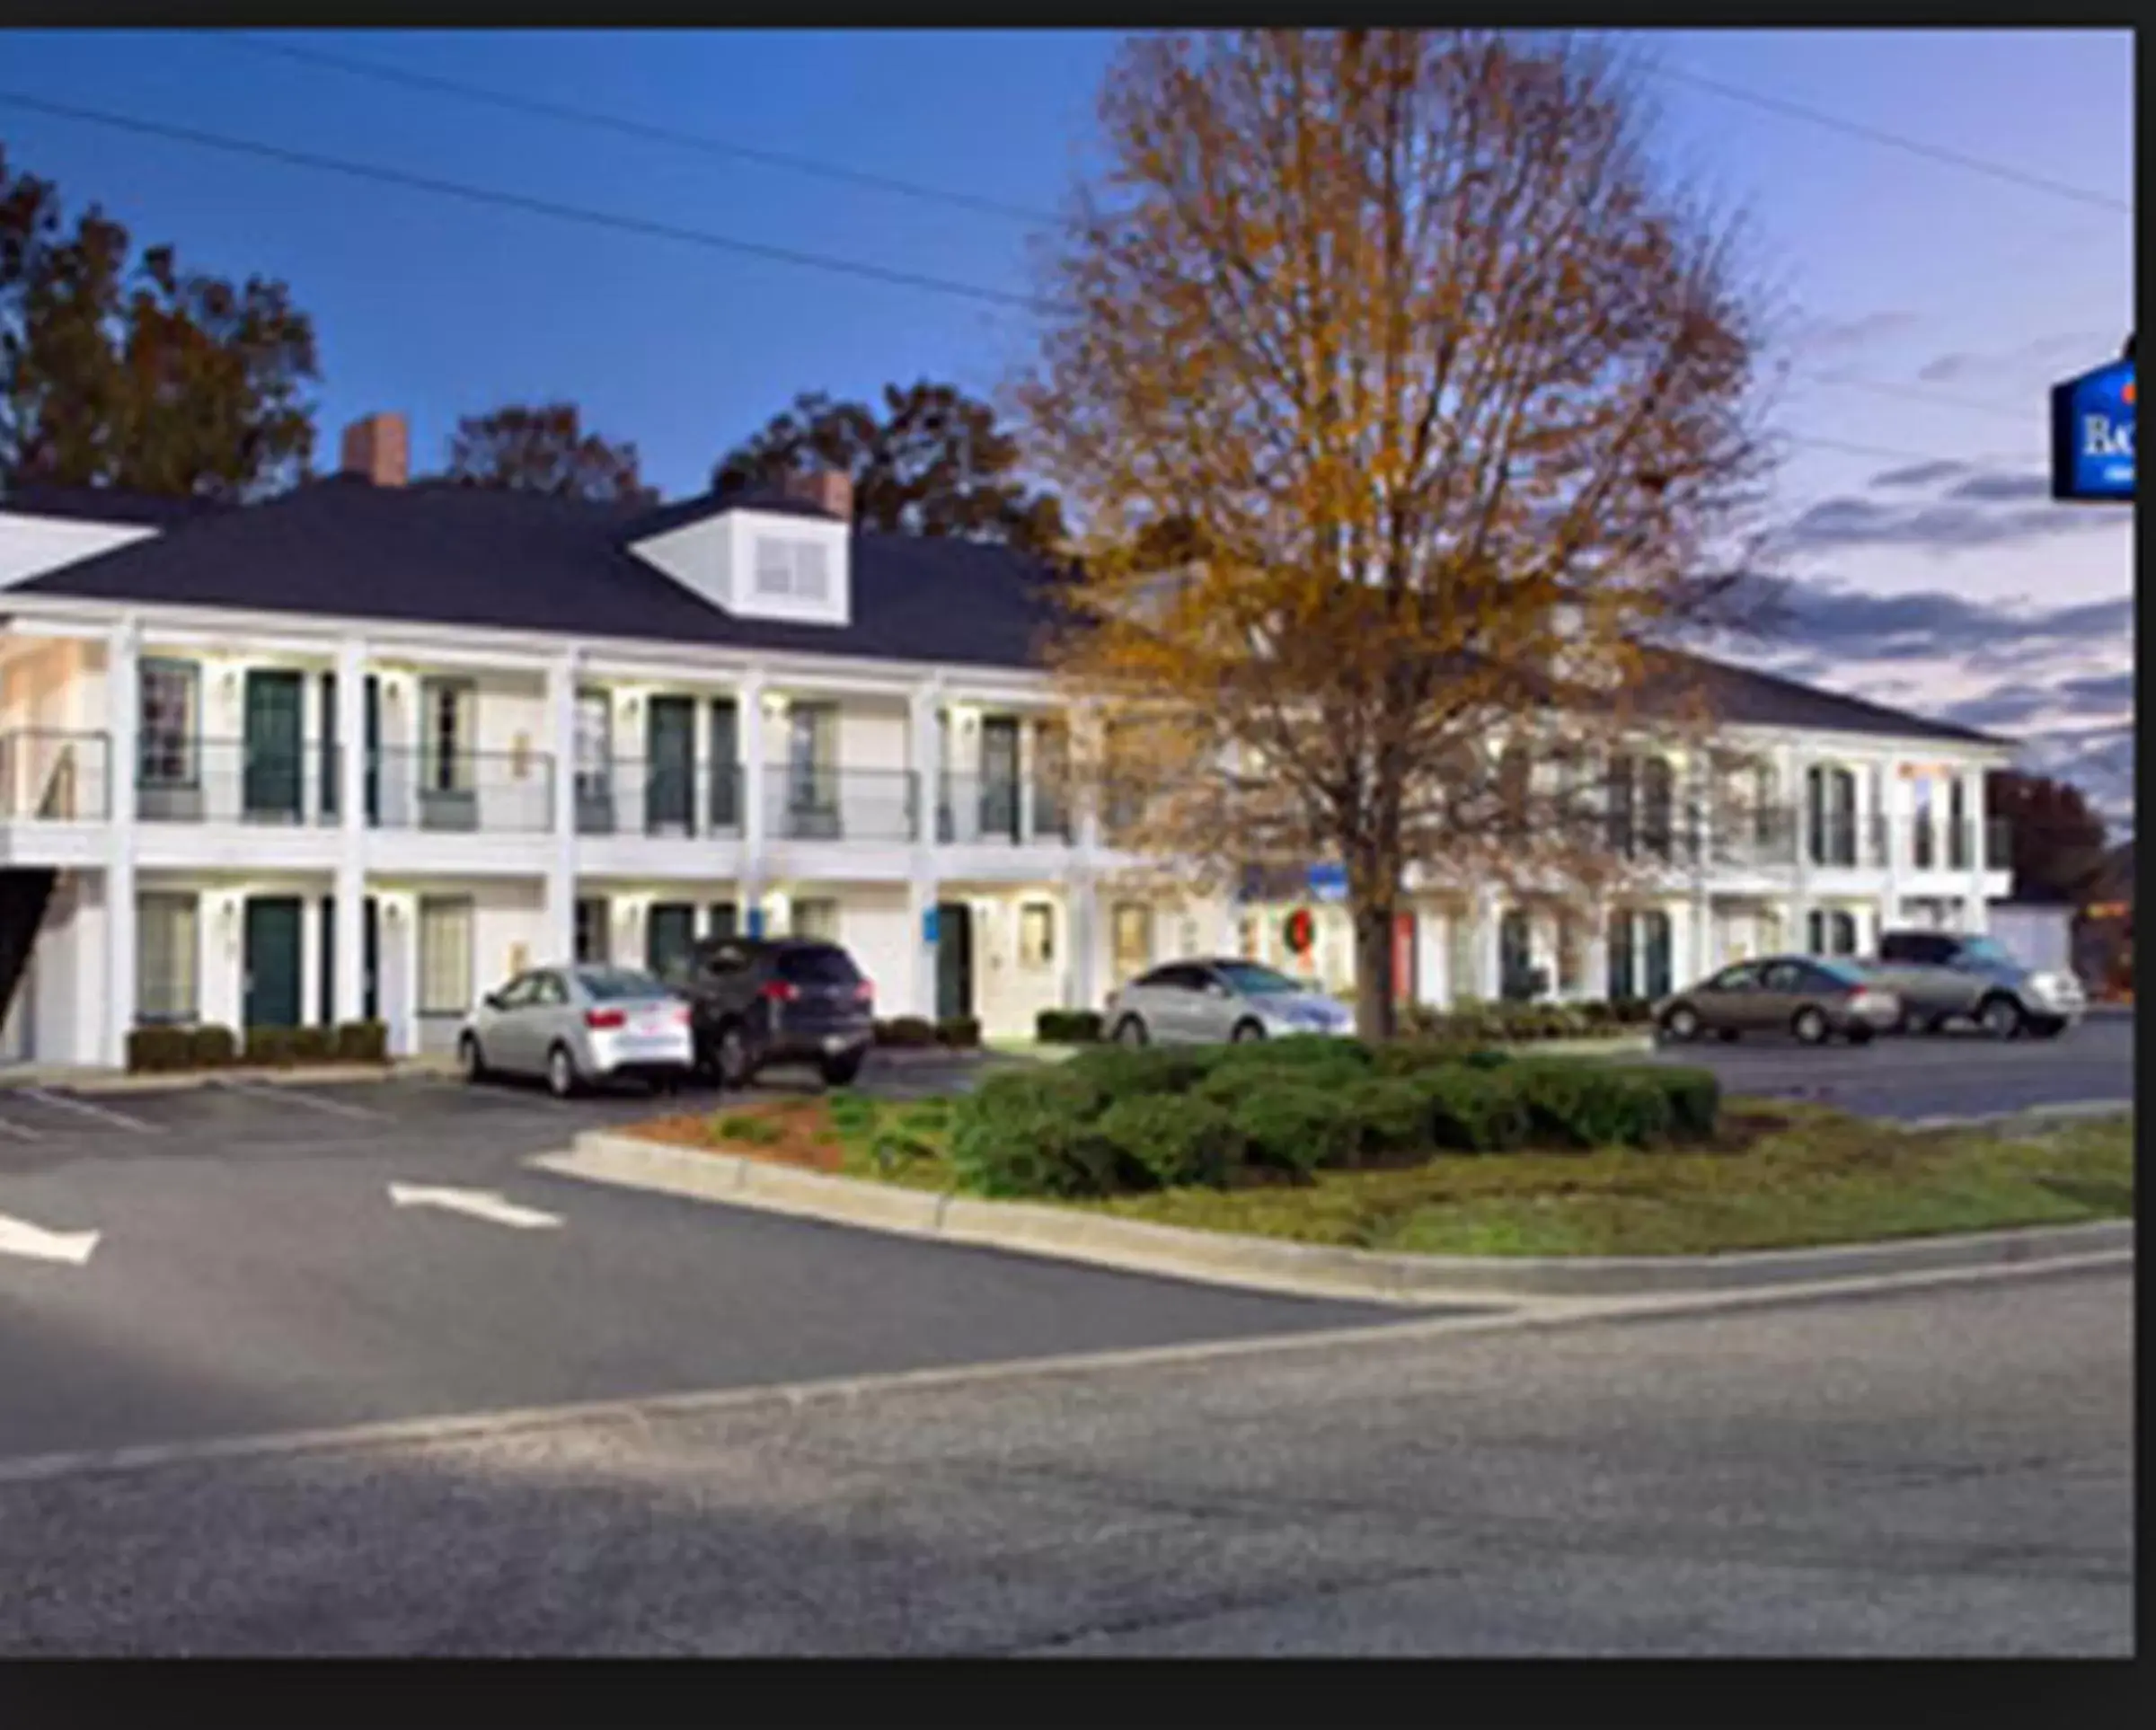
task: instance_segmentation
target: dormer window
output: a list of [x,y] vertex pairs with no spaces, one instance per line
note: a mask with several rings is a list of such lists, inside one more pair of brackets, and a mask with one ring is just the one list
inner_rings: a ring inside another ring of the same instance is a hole
[[632,551],[703,600],[738,616],[844,627],[851,616],[850,528],[846,524],[792,510],[758,510],[752,505],[729,505],[632,544]]
[[755,541],[755,587],[759,595],[821,603],[828,598],[829,586],[826,548],[816,542],[759,534]]

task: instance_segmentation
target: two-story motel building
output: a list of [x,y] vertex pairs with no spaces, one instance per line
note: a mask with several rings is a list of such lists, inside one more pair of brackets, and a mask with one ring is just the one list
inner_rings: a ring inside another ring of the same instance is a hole
[[[991,1035],[1027,1033],[1041,1008],[1090,1005],[1139,968],[1182,951],[1238,949],[1348,986],[1353,950],[1342,910],[1319,904],[1314,951],[1285,953],[1285,905],[1168,897],[1118,886],[1128,860],[1058,788],[1065,723],[1036,655],[1051,575],[1002,547],[857,531],[844,477],[817,476],[792,494],[628,508],[408,480],[404,421],[382,414],[347,429],[341,472],[253,506],[214,509],[31,490],[0,501],[0,1061],[113,1065],[138,1024],[290,1025],[380,1018],[397,1054],[446,1049],[473,998],[522,966],[571,955],[663,967],[697,937],[733,930],[827,933],[849,946],[876,984],[879,1014],[977,1015]],[[1539,967],[1560,999],[1651,994],[1733,958],[1788,947],[1857,953],[1889,923],[1982,927],[1987,900],[2006,891],[2001,840],[1984,813],[1984,772],[2010,759],[2005,741],[1730,666],[1709,666],[1719,737],[1710,833],[1668,852],[1668,870],[1594,913],[1434,888],[1417,894],[1397,935],[1403,995],[1433,1004],[1497,996]],[[1648,844],[1668,847],[1672,764],[1652,761],[1639,797]]]

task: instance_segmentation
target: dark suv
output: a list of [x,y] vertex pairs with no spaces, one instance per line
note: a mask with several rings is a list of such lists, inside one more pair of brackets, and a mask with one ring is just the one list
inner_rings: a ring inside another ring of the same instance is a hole
[[698,1069],[727,1086],[742,1087],[767,1064],[793,1063],[815,1065],[828,1085],[844,1085],[857,1075],[871,1040],[873,1014],[872,988],[846,950],[834,943],[804,938],[757,939],[730,937],[706,940],[694,945],[685,972],[671,983],[690,1000]]

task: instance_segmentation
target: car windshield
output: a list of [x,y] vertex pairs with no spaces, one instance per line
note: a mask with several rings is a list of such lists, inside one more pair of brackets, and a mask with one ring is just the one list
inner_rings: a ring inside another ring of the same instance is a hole
[[577,979],[588,995],[596,1001],[604,1002],[641,998],[659,998],[668,995],[667,988],[657,979],[647,973],[617,968],[588,968],[578,970]]
[[1288,976],[1259,964],[1245,962],[1229,962],[1218,965],[1215,970],[1235,993],[1241,995],[1267,995],[1300,993],[1304,987]]
[[846,985],[853,983],[861,976],[845,950],[829,946],[783,949],[775,959],[778,978],[794,984]]

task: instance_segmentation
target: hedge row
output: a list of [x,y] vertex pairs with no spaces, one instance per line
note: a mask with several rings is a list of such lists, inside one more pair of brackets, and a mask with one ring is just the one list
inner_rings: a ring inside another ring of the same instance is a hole
[[246,1029],[243,1041],[231,1028],[217,1026],[137,1028],[128,1032],[126,1065],[129,1071],[163,1072],[221,1067],[241,1063],[266,1067],[333,1061],[381,1064],[387,1061],[387,1028],[381,1021],[363,1021],[328,1027],[258,1027]]
[[1411,1037],[1445,1041],[1524,1043],[1543,1039],[1573,1038],[1607,1034],[1620,1028],[1647,1026],[1652,1019],[1651,1002],[1638,998],[1579,1003],[1534,1003],[1497,1002],[1463,1004],[1445,1011],[1418,1005],[1409,1007],[1402,1019],[1402,1031]]
[[981,1044],[982,1028],[979,1019],[970,1017],[947,1018],[932,1022],[923,1018],[908,1016],[874,1022],[872,1032],[873,1044],[888,1048],[925,1048],[938,1046],[958,1049],[974,1049]]
[[1645,1149],[1702,1140],[1715,1133],[1719,1085],[1710,1071],[1479,1052],[1466,1058],[1403,1044],[1374,1052],[1354,1040],[1307,1037],[1232,1046],[1096,1047],[1052,1070],[1003,1072],[953,1108],[950,1159],[962,1186],[990,1196],[1091,1196],[1183,1185],[1224,1185],[1247,1167],[1301,1177],[1374,1158],[1623,1145]]
[[1052,1009],[1040,1011],[1037,1018],[1036,1037],[1040,1044],[1090,1045],[1100,1043],[1105,1035],[1105,1018],[1098,1011]]

